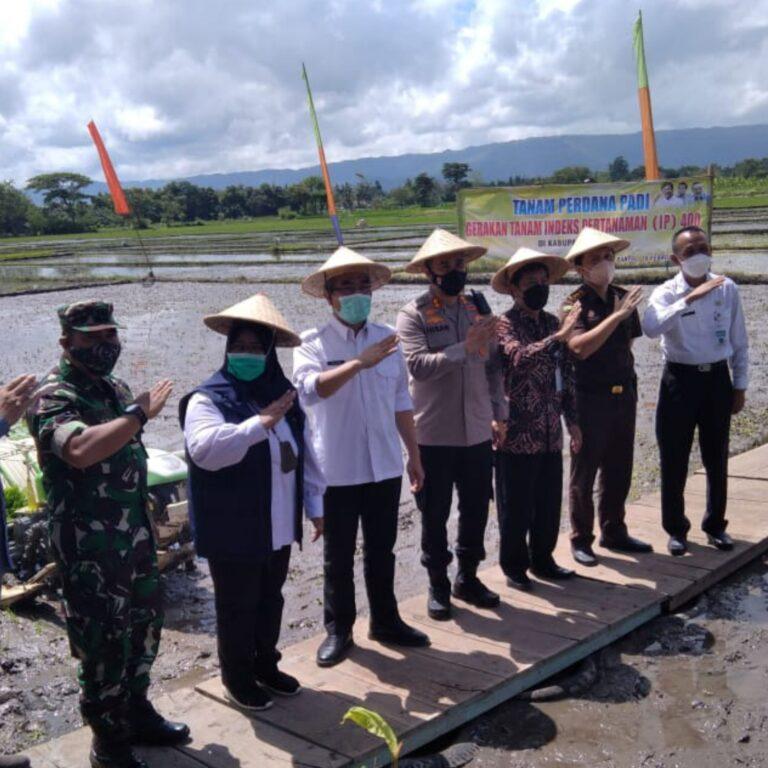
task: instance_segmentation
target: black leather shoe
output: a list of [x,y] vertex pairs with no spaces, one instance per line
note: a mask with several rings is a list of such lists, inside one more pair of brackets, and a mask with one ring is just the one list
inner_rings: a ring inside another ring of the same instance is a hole
[[267,672],[257,673],[255,677],[257,683],[261,686],[265,688],[271,693],[282,696],[294,696],[299,694],[302,690],[299,681],[295,678],[275,668],[276,669]]
[[506,582],[509,587],[522,591],[531,591],[533,587],[533,583],[525,572],[518,572],[520,573],[507,574],[506,578]]
[[128,723],[130,730],[131,743],[156,746],[170,746],[182,744],[189,740],[190,732],[189,728],[186,724],[168,721],[160,715],[146,698],[132,698],[129,705],[128,716]]
[[339,663],[345,659],[355,644],[351,633],[341,635],[328,635],[318,649],[316,659],[318,666],[323,667],[330,667]]
[[667,547],[671,555],[676,556],[681,556],[687,553],[688,550],[686,538],[682,536],[670,536]]
[[624,553],[649,553],[653,551],[653,547],[649,544],[640,540],[630,536],[626,536],[625,538],[616,540],[604,539],[600,540],[600,546],[607,549]]
[[429,587],[427,606],[427,611],[430,618],[439,621],[448,621],[451,617],[451,609],[450,590],[448,589]]
[[129,742],[123,739],[115,740],[102,738],[94,736],[89,757],[91,768],[148,768],[147,763],[136,755],[132,750]]
[[386,627],[371,627],[369,634],[369,638],[382,643],[407,647],[424,647],[429,646],[430,642],[428,636],[424,633],[406,624],[401,620],[392,626]]
[[537,576],[546,580],[567,580],[575,575],[574,571],[560,566],[553,562],[544,566],[536,567],[532,567],[532,572]]
[[591,546],[586,544],[584,545],[576,545],[572,546],[572,556],[576,562],[584,566],[592,567],[598,565],[598,560]]
[[498,594],[488,589],[480,580],[476,575],[462,574],[460,571],[453,585],[452,592],[453,596],[475,606],[483,608],[492,608],[498,606],[500,602],[500,598]]
[[733,539],[724,531],[718,534],[707,534],[707,540],[710,545],[714,546],[718,549],[724,551],[729,551],[733,549],[734,545]]
[[23,755],[0,755],[0,768],[30,768],[30,759]]

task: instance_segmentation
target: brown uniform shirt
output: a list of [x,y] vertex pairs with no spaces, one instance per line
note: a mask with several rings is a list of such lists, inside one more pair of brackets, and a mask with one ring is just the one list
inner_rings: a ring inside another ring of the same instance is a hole
[[466,447],[491,440],[491,419],[506,421],[507,411],[504,395],[500,360],[494,344],[489,344],[489,355],[484,357],[467,353],[464,344],[469,328],[478,316],[478,311],[470,296],[461,295],[453,306],[444,305],[431,289],[402,308],[397,317],[397,330],[408,367],[418,443],[422,445]]
[[[630,387],[635,381],[634,359],[631,348],[632,340],[642,335],[639,313],[635,310],[632,315],[621,323],[598,350],[585,360],[574,359],[576,386],[577,391],[603,393],[610,394],[611,388],[616,386]],[[610,285],[604,302],[595,290],[586,284],[583,284],[569,296],[563,306],[563,312],[568,312],[577,301],[580,305],[580,313],[573,330],[577,335],[591,330],[598,325],[614,311],[614,297],[620,298],[626,294],[627,290],[618,286]]]

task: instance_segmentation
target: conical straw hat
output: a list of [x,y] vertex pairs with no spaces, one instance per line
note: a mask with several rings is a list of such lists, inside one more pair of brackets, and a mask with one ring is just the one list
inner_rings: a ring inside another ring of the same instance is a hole
[[579,234],[576,240],[565,258],[572,263],[578,257],[594,249],[608,247],[612,248],[615,254],[631,246],[630,242],[590,227],[584,227]]
[[476,245],[464,240],[441,228],[437,228],[433,231],[407,266],[405,271],[411,273],[421,273],[424,263],[430,259],[440,256],[449,255],[464,255],[470,262],[484,255],[488,250],[484,247]]
[[511,280],[514,274],[525,265],[537,262],[545,265],[549,273],[549,283],[552,284],[558,281],[570,268],[570,264],[562,257],[546,254],[523,246],[515,252],[504,267],[495,273],[491,281],[491,287],[496,293],[506,294],[510,293]]
[[326,294],[326,283],[327,279],[342,273],[356,270],[367,269],[371,280],[371,289],[375,290],[388,282],[391,277],[391,270],[383,265],[377,263],[345,246],[340,246],[322,266],[303,281],[301,285],[303,292],[314,297],[323,298]]
[[287,321],[265,294],[255,294],[249,298],[234,305],[217,314],[205,316],[204,321],[205,325],[218,333],[227,335],[235,322],[255,323],[267,326],[275,331],[275,345],[289,347],[300,346],[301,342],[300,338],[290,327]]

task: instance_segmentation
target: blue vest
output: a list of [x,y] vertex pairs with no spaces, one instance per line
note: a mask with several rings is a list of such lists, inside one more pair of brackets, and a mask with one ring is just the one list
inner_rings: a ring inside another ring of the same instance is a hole
[[[271,496],[271,461],[269,441],[264,440],[251,447],[240,462],[215,471],[208,471],[197,466],[186,452],[189,467],[188,494],[189,513],[197,552],[201,557],[258,560],[264,560],[272,551]],[[180,401],[179,416],[183,428],[189,399],[196,392],[206,395],[222,414],[227,423],[240,423],[258,413],[258,407],[244,399],[233,378],[219,371]],[[304,415],[296,404],[286,417],[298,447],[297,485],[294,518],[295,540],[301,543],[302,533],[304,445],[303,439]]]

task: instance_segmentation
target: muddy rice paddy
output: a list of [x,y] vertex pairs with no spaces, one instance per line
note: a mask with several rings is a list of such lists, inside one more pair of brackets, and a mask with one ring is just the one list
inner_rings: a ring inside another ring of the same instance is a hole
[[[758,766],[768,764],[768,708],[765,698],[768,651],[768,566],[761,562],[710,591],[684,614],[660,618],[597,655],[598,675],[593,685],[573,699],[545,704],[510,702],[467,726],[458,737],[481,744],[478,766],[638,766],[707,768],[726,765]],[[295,284],[268,281],[276,265],[280,279],[303,275],[324,253],[275,263],[266,250],[264,263],[245,266],[266,282],[258,286],[231,282],[157,282],[149,287],[139,283],[0,298],[0,326],[3,330],[0,364],[3,379],[28,370],[42,375],[57,359],[56,305],[94,295],[114,302],[117,317],[128,327],[121,333],[124,349],[117,371],[138,393],[161,376],[176,381],[172,403],[146,430],[146,444],[170,450],[181,449],[182,440],[175,414],[177,400],[222,363],[223,339],[205,328],[200,319],[263,289],[298,330],[323,322],[329,316],[326,303],[303,296]],[[77,688],[56,594],[51,594],[33,604],[0,614],[0,753],[12,752],[78,727]],[[164,576],[168,617],[152,685],[157,692],[191,684],[217,669],[211,581],[203,560],[194,572],[177,571]],[[751,345],[751,382],[746,409],[734,421],[731,451],[739,452],[768,439],[768,378],[765,374],[768,340],[765,323],[768,286],[751,285],[741,288]],[[307,543],[303,552],[295,551],[286,591],[286,610],[281,643],[288,644],[322,631],[321,545]],[[633,497],[657,486],[659,467],[652,425],[661,363],[658,343],[641,337],[635,345],[640,394]],[[409,493],[402,493],[397,578],[398,595],[405,597],[425,589],[424,573],[418,562],[419,523]],[[420,292],[421,287],[405,285],[384,288],[375,295],[373,319],[393,324],[397,309]],[[195,278],[220,280],[224,266],[199,265]],[[488,559],[498,555],[496,524],[491,522],[487,536]],[[505,310],[505,299],[484,290],[495,311]],[[74,260],[72,280],[83,282],[85,264]],[[555,287],[549,306],[558,306],[568,289]],[[363,611],[367,603],[358,573],[358,604]],[[240,262],[228,265],[234,278],[243,277]],[[377,256],[395,258],[399,251],[383,250]],[[409,237],[393,244],[410,249]],[[290,372],[290,355],[282,355],[283,365]],[[227,254],[231,261],[248,258]]]

